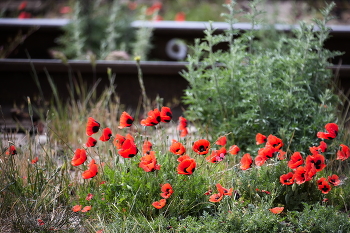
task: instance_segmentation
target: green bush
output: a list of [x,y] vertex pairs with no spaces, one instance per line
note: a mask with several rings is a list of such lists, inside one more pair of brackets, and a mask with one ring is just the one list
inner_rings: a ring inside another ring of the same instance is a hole
[[[223,34],[215,35],[215,29],[209,28],[205,31],[205,37],[202,41],[196,39],[192,54],[188,56],[188,71],[184,71],[182,75],[189,83],[189,87],[185,90],[184,103],[188,105],[185,113],[187,118],[196,124],[201,133],[205,133],[214,137],[230,132],[230,140],[242,148],[248,148],[247,142],[255,138],[256,133],[280,135],[285,142],[293,142],[289,149],[293,151],[304,149],[315,143],[314,136],[319,126],[336,120],[337,107],[339,103],[338,97],[332,91],[331,71],[327,68],[330,59],[340,53],[331,52],[323,48],[324,43],[328,36],[330,30],[325,25],[329,18],[329,13],[333,5],[322,11],[324,20],[315,20],[315,25],[308,25],[301,23],[298,27],[294,28],[290,34],[279,32],[272,28],[262,26],[262,30],[256,30],[261,12],[256,10],[257,0],[250,4],[253,12],[249,15],[253,28],[242,33],[232,27]],[[228,7],[230,13],[226,15],[229,25],[233,25],[236,12],[234,8],[235,0]],[[217,46],[225,44],[229,47],[225,50],[216,50]],[[247,150],[253,151],[253,147]]]

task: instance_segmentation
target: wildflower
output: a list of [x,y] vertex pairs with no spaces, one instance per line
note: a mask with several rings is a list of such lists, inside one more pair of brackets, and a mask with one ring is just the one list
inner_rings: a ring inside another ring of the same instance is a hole
[[166,199],[162,199],[159,201],[153,202],[152,204],[155,208],[160,209],[164,207],[166,203]]
[[160,195],[164,198],[166,199],[170,197],[174,191],[173,190],[172,186],[168,183],[167,183],[163,185],[162,185],[161,189],[162,193]]
[[82,205],[75,205],[74,207],[73,205],[72,211],[74,212],[78,212],[82,209]]
[[226,148],[224,147],[220,148],[222,149],[212,151],[212,154],[207,157],[206,158],[207,161],[212,163],[216,163],[222,161],[224,159],[227,152],[226,153]]
[[232,145],[229,149],[229,153],[233,155],[237,155],[240,150],[240,148],[236,145]]
[[254,162],[255,160],[255,165],[257,166],[261,166],[266,162],[267,158],[260,154],[259,154],[255,157]]
[[157,164],[157,161],[155,156],[155,152],[153,151],[151,151],[150,154],[148,154],[140,158],[141,162],[139,163],[139,167],[143,169],[144,171],[148,172],[152,172],[156,170],[160,170],[160,168],[161,166]]
[[171,153],[172,152],[174,154],[179,155],[183,155],[186,151],[186,150],[182,143],[179,142],[175,140],[172,140],[172,143],[169,149]]
[[151,15],[155,13],[155,12],[160,10],[162,7],[162,3],[160,2],[155,2],[152,6],[146,9],[146,15]]
[[281,139],[273,135],[269,135],[267,138],[267,141],[266,146],[270,146],[274,148],[275,150],[275,152],[279,150],[283,147],[283,143]]
[[188,125],[187,119],[181,116],[179,118],[178,130],[179,130],[181,134],[180,133],[180,137],[185,137],[188,133],[187,125]]
[[191,157],[187,155],[183,155],[183,156],[178,157],[177,161],[180,162],[181,162],[187,159],[191,159]]
[[292,169],[295,169],[304,163],[304,161],[302,155],[301,156],[300,152],[294,152],[290,159],[290,161],[288,163],[288,167]]
[[85,199],[85,200],[90,201],[93,197],[94,195],[90,193],[89,194],[88,193]]
[[167,123],[171,121],[172,117],[172,113],[169,107],[162,107],[161,110],[160,114],[161,120],[161,122],[163,122]]
[[143,144],[142,150],[142,154],[144,155],[149,154],[152,149],[152,143],[150,141],[146,140],[145,140]]
[[289,173],[281,175],[280,178],[280,182],[284,185],[292,185],[294,182],[294,176],[293,172],[289,172]]
[[87,148],[88,147],[93,147],[97,144],[97,140],[90,136],[85,144]]
[[317,155],[308,155],[306,159],[306,164],[309,163],[313,163],[315,166],[317,172],[318,172],[322,170],[326,167],[325,160],[324,156],[320,154],[315,154]]
[[217,193],[212,195],[211,195],[209,199],[210,202],[220,202],[222,199],[224,195],[222,194],[224,193]]
[[18,19],[22,19],[31,18],[32,17],[31,13],[23,11],[19,13],[18,18]]
[[122,146],[122,147],[118,152],[118,154],[125,158],[131,158],[135,156],[138,152],[138,150],[135,144],[132,140],[128,139],[126,139]]
[[253,161],[252,158],[249,153],[246,153],[246,155],[245,153],[241,159],[240,164],[241,164],[240,168],[243,170],[246,170],[250,168],[252,164]]
[[350,151],[349,147],[343,144],[340,144],[340,148],[341,147],[337,152],[337,158],[335,159],[340,160],[342,160],[343,161],[350,157]]
[[267,142],[267,137],[264,135],[260,133],[257,133],[256,136],[256,143],[257,145],[262,144]]
[[23,1],[19,4],[18,9],[19,11],[20,9],[20,11],[25,9],[27,6],[27,1]]
[[277,157],[279,160],[283,160],[286,159],[286,152],[281,150],[280,149],[277,153]]
[[272,212],[274,214],[280,214],[284,209],[284,207],[276,207],[269,209],[271,213]]
[[108,128],[104,128],[102,134],[102,135],[99,139],[99,140],[104,141],[104,142],[109,140],[111,138],[112,134],[112,133],[111,129],[107,127]]
[[92,207],[90,206],[86,206],[80,211],[82,212],[86,212],[90,211]]
[[114,140],[113,139],[113,144],[115,145],[117,149],[121,149],[124,142],[125,142],[126,138],[123,136],[119,134],[116,134]]
[[325,178],[323,179],[321,181],[321,179],[317,181],[318,185],[318,189],[324,194],[327,194],[330,190],[331,192],[331,187],[326,179]]
[[66,14],[71,13],[72,10],[71,7],[67,6],[62,6],[64,7],[61,7],[59,12],[62,14]]
[[201,139],[195,142],[194,143],[192,148],[194,152],[198,153],[196,154],[204,155],[208,153],[210,146],[210,142],[208,140],[204,139]]
[[90,117],[89,116],[88,121],[86,127],[86,132],[87,136],[91,136],[93,134],[98,132],[100,128],[100,123],[95,120],[94,118]]
[[205,195],[211,195],[212,194],[212,190],[210,189],[203,194]]
[[297,167],[293,176],[293,178],[298,185],[299,185],[305,182],[306,180],[306,173],[305,175],[306,171],[305,168],[301,166],[300,166],[298,167]]
[[35,157],[35,158],[31,160],[31,164],[36,164],[38,161],[38,157]]
[[16,147],[14,145],[10,145],[8,149],[5,154],[8,155],[16,155],[17,154]]
[[178,174],[187,175],[192,175],[195,170],[196,166],[196,162],[195,160],[191,158],[187,158],[187,159],[182,160],[179,164],[177,168],[177,170]]
[[134,118],[126,112],[124,111],[121,116],[120,119],[120,123],[118,127],[119,128],[121,129],[126,127],[130,127],[132,124],[134,120]]
[[96,176],[98,172],[98,165],[96,164],[94,159],[92,159],[89,165],[88,164],[89,168],[88,170],[87,170],[82,173],[82,178],[84,179],[88,179],[92,178]]
[[159,110],[157,108],[148,112],[148,117],[145,119],[141,120],[141,125],[146,126],[154,126],[161,122],[161,118]]
[[325,125],[325,128],[327,132],[326,133],[324,132],[319,132],[317,133],[317,137],[321,139],[333,139],[337,136],[338,132],[339,129],[337,124],[333,123],[329,123]]
[[216,140],[215,144],[223,146],[225,146],[227,142],[227,140],[226,136],[223,136],[219,137],[217,141]]
[[78,166],[84,163],[85,162],[87,158],[86,151],[85,149],[78,149],[80,148],[76,149],[74,157],[72,159],[71,164],[74,166]]
[[323,141],[321,141],[319,146],[315,147],[317,146],[309,147],[310,151],[313,155],[325,152],[327,148],[327,144]]
[[328,182],[334,186],[336,186],[340,185],[341,182],[339,178],[336,174],[332,174],[334,175],[328,176]]
[[221,186],[221,184],[217,183],[216,186],[220,194],[221,193],[224,195],[232,196],[233,190],[233,188],[227,189]]
[[186,17],[185,13],[183,12],[180,12],[176,13],[175,17],[175,21],[180,22],[181,22],[185,21]]
[[39,219],[37,219],[39,226],[41,226],[45,224],[43,220]]

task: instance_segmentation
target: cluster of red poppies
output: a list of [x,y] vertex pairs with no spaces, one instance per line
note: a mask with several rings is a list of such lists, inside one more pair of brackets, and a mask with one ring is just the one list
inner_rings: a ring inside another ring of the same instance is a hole
[[173,190],[172,186],[168,183],[165,184],[161,186],[161,192],[163,193],[160,193],[161,197],[163,197],[164,198],[160,200],[152,203],[152,204],[155,208],[159,209],[163,208],[166,204],[166,199],[170,198],[174,191]]

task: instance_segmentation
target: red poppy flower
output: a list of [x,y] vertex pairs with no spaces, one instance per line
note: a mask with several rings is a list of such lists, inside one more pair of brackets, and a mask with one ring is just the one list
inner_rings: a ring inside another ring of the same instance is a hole
[[332,174],[334,175],[328,176],[328,182],[334,186],[336,186],[340,185],[341,182],[339,178],[336,174]]
[[295,169],[304,163],[304,161],[302,155],[301,156],[300,152],[294,152],[290,159],[290,161],[288,163],[288,167],[292,169]]
[[194,152],[198,153],[196,154],[204,155],[208,153],[209,151],[210,146],[210,142],[207,140],[205,139],[201,139],[195,142],[194,143],[192,148]]
[[162,3],[158,2],[155,2],[152,6],[146,9],[146,15],[151,15],[155,13],[155,12],[160,10],[162,7]]
[[82,205],[75,205],[74,207],[73,205],[72,211],[74,212],[78,212],[82,209]]
[[8,149],[5,154],[8,155],[16,155],[17,154],[16,147],[14,145],[10,145]]
[[315,154],[317,155],[308,155],[306,159],[306,164],[309,163],[313,163],[315,166],[317,172],[318,172],[322,170],[326,167],[325,160],[324,156],[320,154]]
[[280,214],[284,209],[284,207],[276,207],[269,209],[271,213],[272,212],[274,214]]
[[124,111],[121,116],[120,119],[120,123],[118,127],[119,128],[121,129],[126,127],[130,127],[132,124],[134,120],[134,118],[126,112]]
[[67,14],[72,12],[72,8],[68,6],[65,6],[61,7],[59,12],[62,14]]
[[148,154],[140,158],[141,162],[139,163],[139,167],[143,169],[144,171],[149,172],[154,172],[156,170],[160,170],[160,168],[161,166],[157,164],[157,161],[155,156],[155,152],[153,151],[151,151],[150,154]]
[[229,153],[233,155],[237,155],[240,150],[240,148],[236,145],[232,145],[229,149]]
[[35,158],[31,160],[31,164],[34,164],[38,162],[38,157],[35,157]]
[[260,155],[266,159],[266,160],[273,157],[278,150],[277,151],[274,147],[267,145],[264,147],[259,149],[258,151],[258,155]]
[[107,127],[108,128],[104,128],[102,134],[102,136],[98,139],[102,141],[107,141],[111,138],[112,134],[112,133],[111,129]]
[[41,226],[45,224],[43,220],[39,219],[37,219],[39,226]]
[[211,195],[212,194],[212,190],[209,189],[208,191],[203,194],[205,195]]
[[161,120],[161,122],[163,122],[167,123],[171,121],[172,117],[172,112],[169,107],[162,107],[161,110],[160,114]]
[[267,159],[268,158],[260,154],[259,154],[255,157],[254,161],[256,166],[262,166],[266,161]]
[[317,154],[325,152],[327,148],[327,144],[323,141],[321,141],[319,146],[315,147],[317,146],[314,146],[309,148],[311,153],[314,155]]
[[337,158],[335,159],[340,160],[342,160],[343,161],[350,157],[350,151],[349,147],[343,144],[340,144],[340,148],[341,147],[338,151],[337,154]]
[[71,164],[74,166],[78,166],[82,164],[86,161],[87,158],[86,151],[85,149],[76,149],[74,157],[72,159]]
[[19,10],[24,10],[25,9],[27,5],[27,1],[23,1],[19,4],[18,9]]
[[88,164],[89,168],[88,170],[87,170],[82,173],[82,178],[84,179],[88,179],[92,178],[96,176],[98,172],[98,165],[96,164],[94,159],[92,159],[89,165]]
[[185,130],[183,129],[187,128],[188,123],[186,118],[185,118],[181,116],[179,118],[178,130]]
[[188,129],[186,128],[180,131],[180,137],[186,137],[188,134]]
[[217,183],[216,186],[218,191],[224,195],[232,196],[233,190],[233,188],[227,189],[221,186],[221,184]]
[[280,149],[277,153],[277,157],[279,160],[283,160],[286,159],[286,152],[281,150]]
[[86,147],[93,147],[97,144],[97,140],[92,137],[89,137],[86,143],[85,144]]
[[95,120],[94,118],[90,117],[89,116],[88,121],[86,127],[86,132],[87,136],[91,136],[93,134],[98,132],[100,128],[100,123]]
[[31,18],[32,17],[31,13],[23,11],[19,13],[18,18],[21,19]]
[[135,141],[134,137],[130,134],[129,133],[124,137],[127,139],[131,140],[132,142],[136,142]]
[[161,118],[159,110],[157,108],[148,112],[148,117],[145,119],[141,120],[141,125],[146,126],[154,126],[161,122]]
[[163,193],[159,194],[164,198],[166,199],[170,197],[174,191],[173,190],[172,186],[168,183],[167,183],[163,185],[162,184],[161,191]]
[[217,141],[216,140],[215,144],[223,146],[225,146],[227,142],[227,140],[226,136],[223,136],[219,137]]
[[185,13],[183,12],[180,12],[176,13],[175,17],[175,21],[180,22],[181,22],[185,21],[186,17]]
[[222,149],[212,151],[212,154],[207,157],[206,158],[207,161],[212,163],[216,163],[222,161],[224,159],[227,152],[226,153],[226,148],[224,147],[220,148]]
[[179,130],[181,134],[180,133],[180,137],[185,137],[188,133],[187,125],[188,125],[187,119],[181,116],[179,117],[178,130]]
[[221,193],[218,193],[211,195],[209,199],[210,202],[220,202],[222,199],[224,195]]
[[179,155],[183,155],[186,151],[186,150],[182,143],[179,142],[175,140],[172,140],[172,144],[169,149],[171,153],[172,152],[174,154]]
[[90,201],[93,197],[94,195],[90,193],[89,194],[88,193],[85,199],[85,200]]
[[331,187],[327,181],[328,180],[323,180],[319,182],[318,183],[318,188],[323,194],[327,194],[330,190],[331,191],[332,188]]
[[131,158],[135,156],[138,152],[138,150],[135,144],[132,140],[128,139],[126,139],[122,146],[122,148],[118,150],[118,154],[125,158]]
[[289,172],[289,173],[281,175],[280,178],[280,182],[284,185],[292,185],[294,182],[294,176],[293,172]]
[[306,163],[305,168],[306,171],[305,176],[305,180],[308,181],[309,181],[316,175],[317,171],[314,163]]
[[267,139],[266,147],[267,146],[269,145],[276,149],[276,151],[280,150],[283,146],[284,145],[281,139],[273,135],[269,135]]
[[124,142],[125,142],[126,138],[123,136],[119,134],[116,134],[114,140],[113,139],[113,144],[115,145],[117,149],[121,149]]
[[166,203],[166,199],[162,199],[159,201],[153,202],[152,204],[155,208],[160,209],[164,207]]
[[246,155],[245,153],[241,159],[240,164],[241,164],[240,168],[243,170],[246,170],[250,168],[252,164],[253,161],[252,158],[249,153],[246,153]]
[[196,165],[196,161],[194,159],[190,158],[189,159],[185,159],[180,162],[177,168],[178,175],[179,174],[186,175],[191,175],[195,171]]
[[338,132],[339,129],[337,124],[333,123],[329,123],[325,125],[325,128],[327,132],[326,133],[324,132],[319,132],[317,133],[317,137],[321,139],[333,139],[337,136]]
[[296,168],[293,178],[298,185],[303,184],[301,183],[305,183],[306,179],[306,169],[304,167],[300,166],[297,168]]
[[91,206],[86,206],[80,211],[83,212],[87,212],[91,210]]
[[322,177],[317,180],[317,185],[322,185],[323,182],[328,180],[325,179],[327,178]]
[[187,159],[191,159],[191,157],[187,155],[183,155],[183,156],[178,157],[177,161],[180,162],[181,162]]
[[256,143],[257,145],[262,144],[267,142],[267,137],[264,135],[260,133],[257,133],[256,136]]
[[145,140],[143,144],[142,150],[142,154],[144,155],[149,154],[152,149],[153,146],[151,142],[147,140]]

